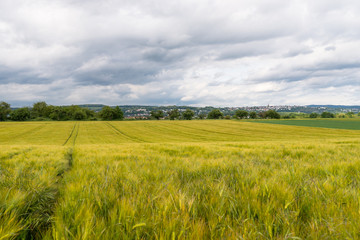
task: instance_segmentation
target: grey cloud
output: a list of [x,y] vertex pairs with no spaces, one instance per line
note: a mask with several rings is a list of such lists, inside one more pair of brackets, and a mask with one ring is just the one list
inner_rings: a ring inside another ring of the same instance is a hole
[[[65,0],[46,1],[4,0],[0,2],[0,88],[10,88],[9,94],[0,91],[15,104],[32,102],[38,96],[55,104],[83,102],[154,104],[237,105],[240,101],[242,105],[253,104],[266,104],[269,98],[274,102],[284,102],[282,95],[294,93],[295,104],[311,100],[300,100],[295,93],[299,91],[306,92],[309,99],[314,91],[329,86],[340,88],[344,86],[357,87],[359,83],[360,68],[359,59],[354,52],[360,36],[360,2],[353,0],[340,2],[335,0],[303,1],[291,1],[277,0],[269,2],[245,0],[184,1],[108,0],[101,1]],[[351,99],[343,95],[338,100],[328,96],[329,103]],[[349,92],[353,99],[360,103],[360,98]],[[32,94],[23,94],[30,90]]]

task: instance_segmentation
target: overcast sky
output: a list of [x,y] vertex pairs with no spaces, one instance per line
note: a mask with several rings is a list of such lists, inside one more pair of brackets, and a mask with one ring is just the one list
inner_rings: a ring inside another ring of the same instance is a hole
[[51,0],[0,0],[0,101],[7,101],[13,106],[28,106],[37,101],[45,101],[53,105],[92,103],[101,103],[111,105],[135,104],[154,105],[233,106],[331,104],[360,105],[360,0],[201,0],[183,0],[179,1],[165,0]]

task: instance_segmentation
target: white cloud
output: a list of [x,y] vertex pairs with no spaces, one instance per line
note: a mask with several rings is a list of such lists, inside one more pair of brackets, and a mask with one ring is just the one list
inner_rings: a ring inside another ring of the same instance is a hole
[[182,104],[227,106],[265,104],[309,104],[316,103],[339,104],[360,104],[360,98],[355,90],[360,88],[360,58],[356,50],[360,43],[360,2],[353,0],[338,1],[334,0],[304,1],[292,0],[256,1],[244,0],[155,1],[139,0],[105,0],[101,1],[69,0],[46,1],[42,0],[2,0],[0,6],[0,97],[11,103],[28,105],[37,100],[46,100],[53,104],[90,103],[119,104]]

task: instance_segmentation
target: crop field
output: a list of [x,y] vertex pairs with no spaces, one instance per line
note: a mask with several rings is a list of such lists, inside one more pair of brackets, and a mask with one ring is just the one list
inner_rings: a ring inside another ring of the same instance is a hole
[[325,119],[297,120],[299,119],[293,120],[255,120],[258,122],[274,124],[289,125],[298,126],[317,127],[328,128],[343,129],[356,130],[360,130],[360,119],[356,118],[357,119],[348,119],[344,120],[336,119]]
[[0,239],[253,239],[360,239],[360,130],[319,128],[227,120],[189,121],[132,121],[90,122],[50,122],[0,123]]

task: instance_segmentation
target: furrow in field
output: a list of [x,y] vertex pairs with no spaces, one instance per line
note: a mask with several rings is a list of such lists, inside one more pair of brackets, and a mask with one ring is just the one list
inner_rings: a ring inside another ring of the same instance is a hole
[[11,239],[43,239],[50,229],[53,220],[53,216],[63,183],[62,179],[65,173],[70,170],[72,163],[72,147],[64,155],[63,148],[59,147],[39,148],[35,148],[26,149],[19,154],[15,154],[11,157],[11,161],[7,161],[1,166],[2,172],[0,176],[0,206],[4,206],[0,210],[0,239],[5,235],[11,236]]
[[113,125],[107,122],[105,124],[114,131],[121,135],[122,136],[123,136],[132,141],[140,143],[141,142],[148,142],[144,140],[136,137],[125,134],[123,131],[121,131]]
[[66,145],[66,144],[72,136],[77,124],[78,123],[75,123],[71,131],[69,136],[63,144],[63,146]]

